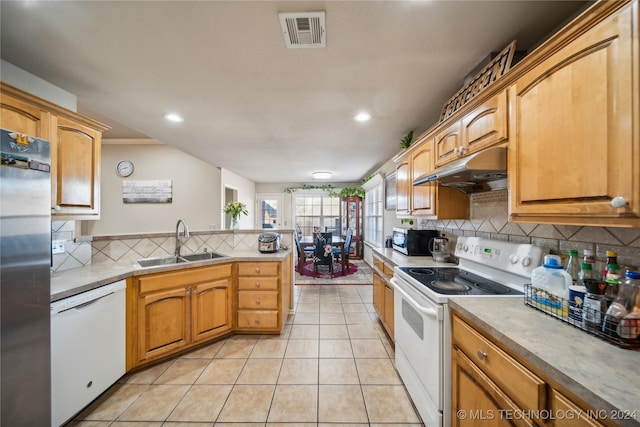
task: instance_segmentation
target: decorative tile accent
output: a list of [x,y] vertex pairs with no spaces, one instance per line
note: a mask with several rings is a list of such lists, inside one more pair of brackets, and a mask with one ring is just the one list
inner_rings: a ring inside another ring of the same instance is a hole
[[620,241],[622,245],[640,246],[640,228],[615,228],[611,227],[605,229],[609,232]]

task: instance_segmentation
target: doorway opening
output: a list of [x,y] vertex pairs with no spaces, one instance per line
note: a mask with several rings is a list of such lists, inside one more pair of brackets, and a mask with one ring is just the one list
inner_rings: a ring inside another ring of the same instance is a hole
[[[223,206],[225,206],[231,202],[237,201],[238,197],[238,190],[229,187],[225,187],[224,196],[224,202]],[[224,221],[224,229],[231,229],[232,218],[232,214],[225,214]]]

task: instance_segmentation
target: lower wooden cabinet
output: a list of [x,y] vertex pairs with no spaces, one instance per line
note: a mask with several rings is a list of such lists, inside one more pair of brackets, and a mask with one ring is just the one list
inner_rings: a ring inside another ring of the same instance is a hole
[[127,314],[127,369],[148,363],[209,339],[221,336],[232,331],[232,269],[233,263],[138,276],[131,279],[128,291]]
[[237,264],[238,278],[237,307],[237,330],[241,331],[262,332],[279,332],[282,327],[281,304],[281,269],[282,263],[276,262],[241,262]]
[[394,341],[394,288],[390,281],[393,276],[393,265],[374,254],[373,259],[374,263],[373,274],[373,304],[382,324],[393,341]]
[[[454,350],[452,365],[452,397],[453,413],[452,426],[530,426],[534,424],[528,419],[518,419],[511,420],[506,417],[501,416],[502,411],[508,410],[515,412],[520,408],[477,366],[460,350]],[[458,413],[466,415],[457,417]]]
[[592,414],[598,415],[597,411],[577,403],[578,399],[571,398],[560,392],[561,385],[557,384],[553,378],[545,378],[545,374],[526,367],[497,342],[490,340],[482,329],[454,313],[452,317],[452,369],[451,388],[452,396],[451,426],[546,426],[569,427],[602,427],[606,425],[591,417]]

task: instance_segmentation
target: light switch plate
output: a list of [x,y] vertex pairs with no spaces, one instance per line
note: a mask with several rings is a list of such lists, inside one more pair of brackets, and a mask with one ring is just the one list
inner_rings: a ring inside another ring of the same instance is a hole
[[65,253],[66,251],[66,241],[64,240],[53,240],[52,243],[52,253],[55,254]]

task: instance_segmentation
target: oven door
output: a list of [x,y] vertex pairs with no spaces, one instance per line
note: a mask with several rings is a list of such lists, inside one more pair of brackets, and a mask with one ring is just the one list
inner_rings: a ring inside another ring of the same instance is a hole
[[394,299],[395,347],[395,359],[396,367],[425,425],[430,426],[443,426],[444,388],[444,307],[440,304],[433,302],[399,277],[391,280],[395,287]]

